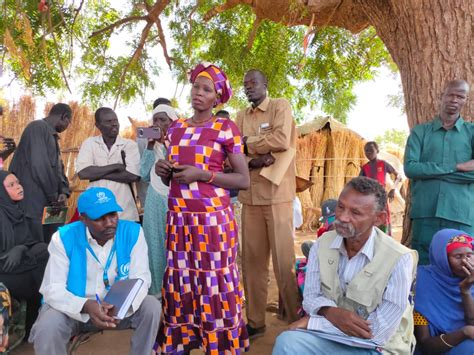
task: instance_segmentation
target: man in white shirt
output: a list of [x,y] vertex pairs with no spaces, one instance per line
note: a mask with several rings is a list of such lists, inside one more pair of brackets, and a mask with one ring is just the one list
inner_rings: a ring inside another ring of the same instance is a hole
[[119,214],[120,219],[138,221],[139,217],[132,189],[133,183],[139,181],[140,177],[139,167],[140,161],[140,156],[137,144],[133,141],[119,136],[120,125],[116,114],[112,109],[105,107],[101,107],[95,113],[95,123],[101,134],[100,136],[91,137],[85,140],[81,146],[76,161],[76,171],[80,179],[90,181],[89,187],[104,187],[110,189],[116,197],[118,202],[123,207],[123,213]]
[[[118,219],[118,212],[122,211],[111,191],[105,188],[90,188],[80,195],[77,206],[82,220],[62,227],[53,236],[48,249],[50,254],[40,292],[43,296],[44,302],[37,320],[32,329],[29,341],[33,343],[36,355],[65,355],[68,341],[83,329],[134,329],[130,354],[145,355],[151,353],[159,326],[161,311],[160,302],[154,297],[147,295],[151,280],[148,262],[148,252],[142,229],[137,223]],[[111,313],[113,306],[102,301],[110,288],[118,280],[141,278],[144,282],[125,318],[119,321],[112,317]]]
[[[351,180],[342,191],[337,202],[334,226],[336,230],[327,232],[316,241],[310,251],[305,283],[303,307],[308,316],[292,324],[289,331],[285,331],[277,338],[273,351],[274,355],[295,353],[310,354],[378,354],[381,347],[389,353],[410,354],[414,346],[412,306],[410,295],[418,258],[417,253],[403,246],[375,227],[385,220],[387,196],[382,186],[375,180],[364,177],[358,177]],[[373,348],[367,349],[349,344],[349,336],[369,341]],[[327,340],[315,331],[336,335],[337,340]]]

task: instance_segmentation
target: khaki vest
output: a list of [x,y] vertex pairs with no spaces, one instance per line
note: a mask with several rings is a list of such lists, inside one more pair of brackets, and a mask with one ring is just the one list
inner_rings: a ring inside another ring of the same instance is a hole
[[[382,301],[383,294],[393,269],[401,256],[408,253],[412,253],[413,261],[413,280],[415,280],[416,268],[418,257],[417,252],[409,249],[397,242],[375,227],[376,233],[374,248],[374,257],[353,279],[347,286],[345,295],[341,291],[338,273],[339,257],[339,250],[329,248],[336,237],[336,231],[329,231],[319,238],[318,258],[320,267],[321,289],[324,295],[335,302],[340,307],[354,312],[366,319]],[[383,354],[411,354],[414,349],[416,341],[414,335],[413,312],[413,303],[409,302],[401,320],[399,327],[395,333],[384,346]]]

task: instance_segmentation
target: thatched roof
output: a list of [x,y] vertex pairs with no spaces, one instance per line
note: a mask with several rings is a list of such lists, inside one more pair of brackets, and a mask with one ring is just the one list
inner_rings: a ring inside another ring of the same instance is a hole
[[313,132],[321,130],[324,128],[328,128],[332,131],[336,132],[337,131],[349,131],[362,139],[364,138],[354,131],[348,128],[344,124],[329,116],[324,117],[317,117],[311,121],[297,127],[298,136],[304,136]]

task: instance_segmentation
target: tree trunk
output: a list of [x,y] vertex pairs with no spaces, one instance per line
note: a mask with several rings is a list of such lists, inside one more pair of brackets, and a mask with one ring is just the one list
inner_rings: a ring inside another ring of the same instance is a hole
[[[431,120],[438,111],[440,98],[444,87],[447,82],[454,79],[465,79],[471,86],[473,82],[474,53],[473,28],[474,0],[355,0],[362,8],[369,20],[388,49],[400,71],[406,106],[407,117],[410,128],[418,124]],[[462,113],[467,120],[471,120],[474,109],[474,99],[470,98],[466,104]],[[410,219],[405,217],[403,240],[409,241],[410,225]],[[407,203],[407,210],[411,207]]]

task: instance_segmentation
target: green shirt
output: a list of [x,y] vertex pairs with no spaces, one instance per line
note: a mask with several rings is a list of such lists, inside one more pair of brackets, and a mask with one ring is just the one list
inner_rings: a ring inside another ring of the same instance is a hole
[[473,225],[474,211],[473,205],[474,197],[474,172],[460,172],[456,170],[456,164],[468,161],[473,159],[474,145],[474,128],[473,124],[466,122],[460,116],[453,128],[449,130],[443,128],[439,117],[436,117],[433,121],[415,126],[411,132],[407,142],[404,160],[404,168],[406,176],[411,179],[411,218],[437,217],[469,225]]

